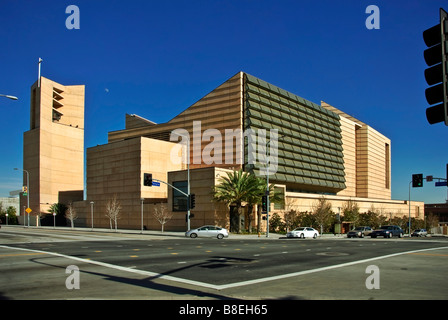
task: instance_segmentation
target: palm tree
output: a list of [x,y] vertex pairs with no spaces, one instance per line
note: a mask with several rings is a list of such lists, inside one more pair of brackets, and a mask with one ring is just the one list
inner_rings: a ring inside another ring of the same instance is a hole
[[264,181],[252,174],[240,170],[233,172],[227,173],[227,177],[221,177],[219,185],[215,186],[213,195],[215,201],[224,202],[230,207],[230,231],[240,232],[241,222],[241,210],[243,202],[250,203],[254,203],[256,198],[261,199],[260,189],[260,181]]
[[[257,206],[258,209],[257,212],[258,219],[257,224],[257,231],[260,232],[261,220],[261,200],[263,195],[265,195],[266,191],[266,181],[263,179],[259,177],[254,177],[257,181],[258,187],[257,185],[257,190],[252,193],[248,197],[246,200],[248,209],[248,216],[249,232],[253,231],[252,230],[252,212],[256,204]],[[271,186],[273,190],[273,185],[270,185],[270,194],[271,192]]]

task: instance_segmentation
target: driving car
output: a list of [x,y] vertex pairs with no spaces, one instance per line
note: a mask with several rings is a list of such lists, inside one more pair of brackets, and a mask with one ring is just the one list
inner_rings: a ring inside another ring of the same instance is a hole
[[391,238],[394,236],[403,237],[404,232],[403,231],[399,226],[393,225],[384,225],[386,226],[381,226],[380,228],[375,230],[370,234],[371,238],[375,238],[379,236],[383,236],[385,238]]
[[364,238],[364,236],[366,236],[370,235],[373,231],[373,230],[371,227],[367,226],[359,226],[352,230],[347,233],[347,237],[349,238],[356,237]]
[[426,237],[427,235],[428,234],[426,229],[416,229],[416,231],[415,229],[411,235],[413,238],[414,236],[421,237]]
[[287,233],[287,237],[290,238],[312,238],[316,239],[319,235],[319,232],[313,228],[309,227],[299,227]]
[[227,229],[216,226],[207,225],[196,229],[192,229],[186,232],[184,236],[192,238],[203,237],[211,237],[215,238],[222,239],[229,236],[228,230]]

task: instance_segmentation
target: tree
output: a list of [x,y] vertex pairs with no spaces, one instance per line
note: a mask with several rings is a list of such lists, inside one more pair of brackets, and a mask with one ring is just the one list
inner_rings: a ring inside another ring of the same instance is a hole
[[168,211],[167,207],[165,204],[161,204],[158,208],[157,205],[154,209],[154,216],[156,219],[161,225],[161,231],[164,232],[164,224],[165,224],[171,219],[173,215],[172,213]]
[[[261,201],[262,197],[266,194],[266,180],[258,177],[255,178],[258,180],[258,192],[254,192],[247,201],[250,214],[252,211],[254,206],[257,205],[257,232],[260,233],[261,229],[262,210]],[[269,188],[269,203],[280,202],[278,201],[283,201],[283,198],[280,198],[280,196],[274,192],[274,185],[270,183]],[[249,233],[251,230],[251,225],[250,225],[252,221],[250,219],[249,224]]]
[[324,197],[323,196],[318,199],[318,200],[313,206],[313,214],[315,218],[317,224],[320,226],[321,230],[321,235],[323,232],[323,228],[329,223],[332,216],[332,212],[331,210],[332,206],[330,202]]
[[214,200],[220,202],[224,202],[230,208],[230,231],[240,233],[241,225],[241,210],[243,203],[253,201],[254,197],[258,197],[261,199],[260,190],[260,179],[254,175],[240,170],[233,172],[229,172],[226,177],[221,177],[219,185],[215,186],[213,194]]
[[55,217],[56,225],[61,226],[65,226],[66,224],[65,211],[66,213],[67,207],[65,204],[61,203],[55,203],[51,205],[49,209],[49,212],[56,215]]
[[284,219],[285,231],[287,232],[294,229],[298,224],[298,213],[294,210],[289,210],[289,211],[284,213]]
[[359,215],[359,219],[360,225],[363,225],[370,226],[375,229],[385,224],[386,220],[386,216],[382,216],[378,213],[376,208],[372,205],[370,209],[367,213],[364,213]]
[[114,222],[115,226],[115,231],[117,231],[117,221],[119,218],[121,207],[120,203],[117,199],[117,195],[114,195],[106,204],[106,216],[109,218],[110,222],[110,229],[112,229],[112,221]]
[[429,213],[426,218],[426,222],[428,231],[432,233],[432,228],[434,228],[438,226],[439,224],[439,218],[438,216],[433,214],[434,213]]
[[6,212],[8,215],[8,224],[12,224],[14,225],[18,224],[18,220],[16,214],[16,208],[12,206],[9,206],[6,211]]
[[[4,211],[2,202],[0,202],[0,219],[1,223],[12,225],[18,224],[18,220],[16,214],[16,208],[12,206],[10,206],[5,210]],[[8,215],[6,218],[6,214],[8,214]]]
[[269,221],[270,227],[271,232],[282,231],[285,229],[285,224],[282,220],[282,219],[278,213],[273,213]]
[[[250,233],[252,231],[252,227],[253,213],[255,205],[261,204],[260,203],[261,198],[265,193],[265,188],[266,188],[264,180],[260,178],[255,177],[257,180],[258,185],[257,189],[259,190],[253,192],[249,195],[248,196],[246,200],[248,211],[247,209],[248,227]],[[260,229],[261,213],[261,206],[258,206],[257,210],[258,222],[257,231],[260,232],[259,227]]]
[[72,203],[70,203],[67,208],[65,213],[65,217],[69,220],[70,220],[71,226],[71,228],[74,228],[74,219],[75,221],[78,217],[77,213]]
[[342,207],[343,218],[345,222],[349,222],[354,223],[352,227],[356,227],[358,223],[360,217],[359,216],[359,208],[358,204],[354,201],[350,199],[345,202]]

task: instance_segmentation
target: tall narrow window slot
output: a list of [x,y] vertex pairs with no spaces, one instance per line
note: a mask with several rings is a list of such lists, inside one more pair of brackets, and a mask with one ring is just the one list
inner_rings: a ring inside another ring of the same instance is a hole
[[385,146],[385,187],[386,189],[390,189],[390,145],[386,143]]

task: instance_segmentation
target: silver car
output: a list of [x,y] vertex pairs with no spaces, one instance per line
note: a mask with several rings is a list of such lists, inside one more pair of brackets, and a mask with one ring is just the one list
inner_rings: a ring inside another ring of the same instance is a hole
[[192,238],[203,237],[211,237],[215,238],[222,239],[229,236],[228,230],[217,226],[212,226],[208,225],[196,229],[192,229],[186,232],[184,236]]
[[427,230],[425,229],[416,229],[411,235],[412,237],[416,236],[417,237],[426,237],[427,235]]
[[356,228],[348,232],[347,235],[348,238],[357,237],[364,238],[364,236],[366,236],[371,235],[369,234],[373,232],[373,230],[371,227],[365,226],[359,226],[361,227],[356,227]]

